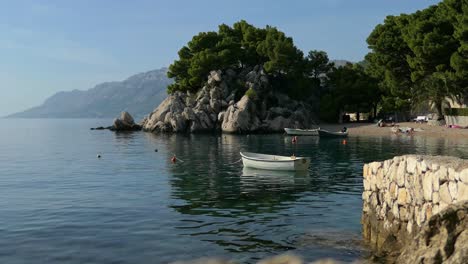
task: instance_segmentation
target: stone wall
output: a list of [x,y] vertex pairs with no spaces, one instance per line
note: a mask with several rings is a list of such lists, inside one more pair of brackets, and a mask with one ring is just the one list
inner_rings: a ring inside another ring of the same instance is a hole
[[364,191],[362,196],[363,200],[363,212],[362,219],[364,240],[367,240],[377,255],[385,255],[398,254],[403,247],[409,244],[419,232],[421,228],[430,218],[450,205],[458,202],[468,200],[468,160],[451,157],[406,155],[380,162],[372,162],[363,166],[363,177]]
[[444,116],[445,121],[447,125],[453,125],[468,126],[468,116],[451,116],[445,115],[447,116]]

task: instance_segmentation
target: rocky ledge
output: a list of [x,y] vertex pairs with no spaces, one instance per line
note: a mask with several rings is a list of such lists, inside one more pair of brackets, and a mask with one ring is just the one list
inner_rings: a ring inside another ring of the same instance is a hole
[[142,127],[141,125],[135,123],[133,118],[129,113],[124,111],[125,112],[122,112],[119,118],[114,119],[113,124],[112,126],[91,128],[91,130],[101,130],[108,129],[112,131],[139,131],[143,128]]
[[196,93],[176,92],[170,95],[147,117],[142,121],[143,130],[156,133],[165,132],[187,133],[206,132],[214,132],[219,131],[231,133],[280,132],[286,127],[306,128],[312,126],[315,122],[314,110],[312,106],[306,103],[293,100],[283,93],[272,91],[268,77],[261,66],[257,66],[252,69],[245,69],[238,73],[231,69],[224,71],[211,71],[205,86]]
[[364,191],[362,195],[363,201],[363,212],[362,216],[363,236],[373,251],[376,258],[384,258],[386,263],[468,263],[468,248],[467,244],[468,234],[468,160],[453,157],[437,156],[405,155],[384,161],[365,164],[363,170],[363,179]]

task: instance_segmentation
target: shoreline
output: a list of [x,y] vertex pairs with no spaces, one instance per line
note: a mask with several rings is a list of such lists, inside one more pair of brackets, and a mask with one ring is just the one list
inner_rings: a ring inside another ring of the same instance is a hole
[[[400,123],[395,123],[395,125],[399,125],[401,129],[403,127],[408,127],[412,128],[417,129],[411,136],[416,137],[421,136],[439,138],[464,139],[468,139],[468,129],[448,128],[444,126],[432,126],[425,123],[402,122]],[[406,136],[404,133],[396,134],[390,130],[393,127],[379,127],[374,123],[346,123],[342,124],[327,124],[319,125],[321,128],[333,131],[340,131],[343,127],[347,127],[349,132],[349,136],[393,136],[397,135]],[[419,131],[420,128],[423,131]]]

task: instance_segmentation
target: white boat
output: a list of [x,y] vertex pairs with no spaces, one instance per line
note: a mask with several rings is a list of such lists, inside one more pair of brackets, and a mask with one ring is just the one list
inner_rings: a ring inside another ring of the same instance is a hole
[[284,128],[285,132],[289,135],[294,135],[311,136],[318,136],[318,129],[298,129],[288,128]]
[[310,164],[310,158],[306,157],[284,156],[273,155],[254,153],[244,152],[240,152],[240,153],[244,167],[248,167],[252,168],[269,170],[296,171],[307,170]]
[[347,131],[343,132],[334,132],[322,129],[318,129],[318,133],[320,137],[346,137],[348,136],[348,132]]

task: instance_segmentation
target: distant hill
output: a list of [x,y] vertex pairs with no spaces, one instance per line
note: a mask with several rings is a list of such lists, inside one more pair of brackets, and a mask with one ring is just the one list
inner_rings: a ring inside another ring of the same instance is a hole
[[118,116],[121,111],[126,111],[132,114],[135,118],[140,118],[149,113],[167,97],[166,88],[173,81],[166,76],[167,68],[160,69],[134,75],[123,81],[117,82],[107,82],[97,85],[93,88],[88,90],[76,90],[63,92],[59,92],[48,98],[42,105],[8,116],[14,118],[105,118]]

